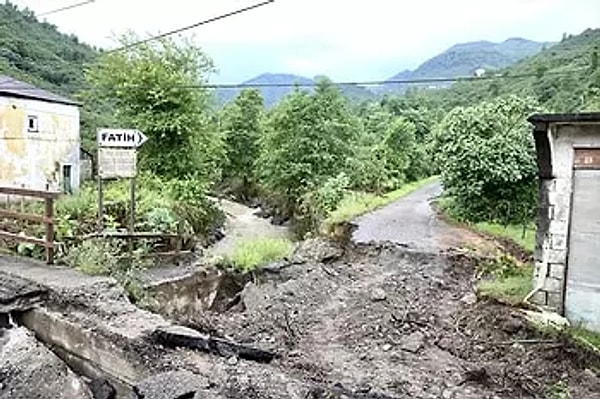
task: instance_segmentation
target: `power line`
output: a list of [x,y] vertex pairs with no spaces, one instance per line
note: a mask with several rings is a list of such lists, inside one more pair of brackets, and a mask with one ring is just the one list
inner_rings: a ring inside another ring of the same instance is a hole
[[[62,12],[88,5],[95,2],[97,0],[86,0],[80,2],[59,8],[51,10],[38,14],[33,13],[34,17],[38,19],[45,16],[52,15]],[[4,26],[16,21],[22,20],[23,16],[22,13],[19,17],[2,21],[0,21],[0,26]],[[18,9],[17,9],[17,10],[20,13],[24,12]]]
[[111,53],[125,50],[159,39],[189,30],[204,25],[230,17],[262,7],[275,2],[275,0],[266,0],[266,1],[223,14],[199,22],[191,25],[180,28],[161,34],[150,37],[124,46],[119,48],[107,51],[107,53]]
[[85,0],[87,1],[82,1],[78,3],[73,4],[56,9],[41,13],[36,15],[36,17],[42,17],[62,12],[76,8],[93,3],[96,1],[94,0]]
[[[495,80],[502,80],[523,79],[539,76],[535,73],[523,73],[525,74],[505,75],[495,75],[478,77],[474,76],[455,77],[451,78],[445,77],[410,79],[384,80],[332,82],[333,85],[338,87],[351,86],[360,86],[364,87],[375,86],[385,86],[389,85],[437,83],[468,82]],[[319,82],[311,82],[309,83],[251,83],[229,84],[218,84],[176,85],[162,86],[163,89],[179,89],[183,90],[204,89],[233,89],[256,88],[292,88],[296,87],[305,88],[316,87]],[[579,72],[587,70],[587,68],[580,68],[567,71],[546,72],[543,76],[567,76],[573,73]],[[0,92],[4,90],[40,90],[34,87],[4,86],[0,85]],[[146,89],[156,88],[156,86],[150,85],[131,85],[120,89]],[[87,90],[85,89],[94,90],[94,86],[75,86],[70,89]]]

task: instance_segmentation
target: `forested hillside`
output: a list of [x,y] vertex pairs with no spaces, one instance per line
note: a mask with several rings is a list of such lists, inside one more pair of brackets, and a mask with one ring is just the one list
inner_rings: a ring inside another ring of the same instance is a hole
[[[499,43],[484,41],[469,42],[457,44],[440,54],[430,58],[413,71],[405,70],[391,77],[388,81],[435,78],[448,78],[470,76],[478,69],[483,69],[487,71],[492,71],[510,66],[519,61],[535,54],[551,44],[537,42],[519,38],[511,38]],[[410,87],[405,84],[389,84],[378,88],[378,92],[386,93],[401,92]],[[436,87],[448,87],[450,83],[436,83]],[[428,87],[432,84],[424,84],[423,87]]]
[[444,109],[450,109],[455,106],[475,104],[481,101],[508,94],[517,94],[521,96],[533,96],[546,110],[554,112],[569,112],[600,109],[600,69],[598,65],[598,55],[600,51],[600,29],[589,29],[578,35],[567,37],[558,44],[543,50],[536,55],[521,61],[511,67],[498,72],[500,76],[498,79],[490,79],[477,82],[459,82],[447,90],[429,93]]
[[65,95],[71,95],[77,88],[84,84],[84,65],[95,60],[98,54],[97,50],[86,44],[80,42],[76,36],[63,34],[58,31],[55,26],[45,22],[39,22],[31,11],[19,10],[16,5],[9,3],[0,3],[0,74],[5,74],[10,76]]

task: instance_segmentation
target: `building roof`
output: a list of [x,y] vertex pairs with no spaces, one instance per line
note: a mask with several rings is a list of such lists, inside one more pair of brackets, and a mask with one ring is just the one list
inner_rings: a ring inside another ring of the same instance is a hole
[[544,125],[556,123],[562,124],[573,123],[600,123],[600,112],[590,112],[588,113],[580,113],[558,114],[535,114],[528,118],[528,121],[534,124],[539,125],[539,124]]
[[49,102],[62,104],[79,106],[80,104],[67,98],[57,95],[45,90],[36,87],[32,85],[4,75],[0,75],[0,96],[8,96],[20,98],[32,99]]

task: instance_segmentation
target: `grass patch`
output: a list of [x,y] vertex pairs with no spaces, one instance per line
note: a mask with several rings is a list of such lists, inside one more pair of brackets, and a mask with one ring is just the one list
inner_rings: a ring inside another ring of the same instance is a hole
[[499,224],[487,222],[481,222],[473,225],[474,229],[481,232],[489,235],[508,239],[529,252],[533,252],[535,247],[535,226],[532,224],[526,225],[524,229],[522,225],[508,225],[506,226]]
[[377,195],[372,193],[358,192],[351,192],[344,197],[336,209],[328,215],[323,224],[323,230],[327,231],[331,231],[332,227],[341,223],[348,222],[357,217],[386,205],[409,194],[419,188],[434,181],[438,180],[438,176],[433,176],[428,178],[407,184],[398,189],[382,195]]
[[491,280],[482,281],[478,286],[478,291],[481,296],[495,299],[503,303],[509,304],[513,306],[520,304],[526,296],[530,293],[533,288],[531,275],[523,275],[521,276],[514,276],[498,278]]
[[435,200],[435,207],[440,211],[451,221],[461,225],[465,225],[476,232],[493,237],[509,240],[522,249],[530,253],[534,252],[535,246],[535,241],[536,229],[534,223],[528,223],[524,226],[521,224],[512,224],[506,225],[489,221],[483,222],[473,223],[466,220],[458,213],[454,206],[454,197],[443,196]]
[[533,289],[533,267],[530,265],[523,264],[512,257],[507,255],[503,255],[491,261],[487,261],[480,265],[479,276],[482,280],[477,287],[477,291],[480,296],[488,298],[492,298],[504,303],[514,306],[519,305],[523,300]]
[[592,345],[596,350],[600,352],[600,333],[593,332],[585,329],[581,327],[572,328],[570,332],[574,339],[577,340],[582,341],[586,344]]
[[282,259],[286,257],[291,253],[292,247],[291,241],[286,239],[282,239],[262,238],[264,239],[243,240],[236,243],[232,254],[225,258],[225,262],[233,267],[242,271],[251,271],[270,262]]

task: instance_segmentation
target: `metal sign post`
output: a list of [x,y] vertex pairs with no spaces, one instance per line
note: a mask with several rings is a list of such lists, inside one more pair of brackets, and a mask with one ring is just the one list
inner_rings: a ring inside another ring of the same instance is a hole
[[[99,233],[102,233],[104,229],[104,211],[103,188],[103,180],[125,178],[129,179],[130,183],[130,219],[128,225],[128,232],[131,238],[134,234],[135,226],[135,207],[137,164],[137,148],[147,141],[147,137],[143,133],[138,130],[132,129],[99,129],[97,132],[98,156],[98,203]],[[132,241],[130,237],[129,242],[130,256],[133,251]]]

